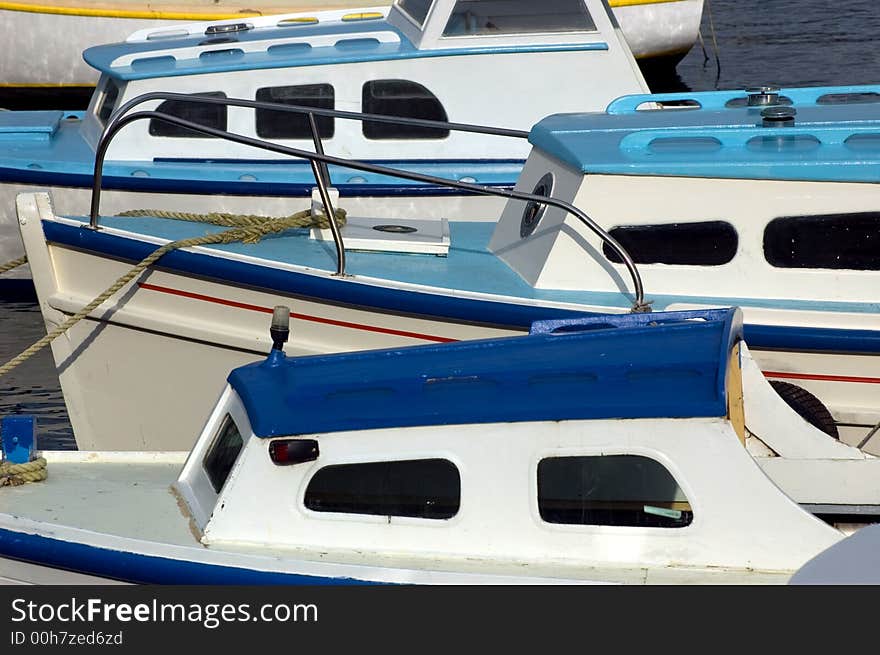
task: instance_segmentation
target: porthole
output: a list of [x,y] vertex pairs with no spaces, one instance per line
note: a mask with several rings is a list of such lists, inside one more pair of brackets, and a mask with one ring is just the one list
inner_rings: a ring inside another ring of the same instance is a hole
[[[521,221],[520,234],[521,238],[525,238],[533,234],[538,224],[546,211],[546,205],[535,201],[529,201],[524,209]],[[550,197],[553,190],[554,178],[552,173],[547,173],[538,181],[531,194]]]

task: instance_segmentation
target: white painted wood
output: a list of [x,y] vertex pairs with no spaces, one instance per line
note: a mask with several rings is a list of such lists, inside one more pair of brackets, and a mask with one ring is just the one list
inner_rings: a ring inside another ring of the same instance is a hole
[[[744,403],[747,429],[780,456],[787,459],[823,459],[864,460],[870,457],[859,450],[832,438],[806,421],[785,403],[769,384],[746,345],[741,348],[741,364],[743,381]],[[880,491],[880,476],[875,481]]]

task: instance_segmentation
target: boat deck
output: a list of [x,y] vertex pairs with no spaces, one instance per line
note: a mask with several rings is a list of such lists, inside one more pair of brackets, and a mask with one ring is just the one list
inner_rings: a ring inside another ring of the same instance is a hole
[[[31,520],[130,538],[189,546],[199,545],[171,487],[185,460],[186,453],[120,453],[116,454],[55,451],[48,454],[48,478],[45,482],[0,488],[0,513]],[[5,527],[0,518],[0,527]]]

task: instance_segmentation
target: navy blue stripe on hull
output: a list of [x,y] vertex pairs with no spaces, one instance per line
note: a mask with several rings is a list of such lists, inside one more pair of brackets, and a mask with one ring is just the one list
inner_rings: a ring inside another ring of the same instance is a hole
[[38,565],[121,581],[146,584],[253,585],[358,585],[375,583],[348,578],[339,578],[255,570],[133,553],[98,547],[4,529],[0,529],[0,557],[23,561]]
[[[183,251],[173,251],[162,258],[160,268],[195,276],[219,280],[243,287],[264,289],[331,304],[340,304],[368,311],[381,311],[446,322],[461,322],[527,331],[534,321],[581,316],[591,313],[575,310],[479,300],[393,289],[253,265],[238,261]],[[880,354],[880,331],[745,324],[744,337],[750,347],[757,349],[835,353]],[[44,220],[43,227],[47,241],[83,250],[96,252],[133,261],[140,261],[154,250],[154,245],[84,228]]]

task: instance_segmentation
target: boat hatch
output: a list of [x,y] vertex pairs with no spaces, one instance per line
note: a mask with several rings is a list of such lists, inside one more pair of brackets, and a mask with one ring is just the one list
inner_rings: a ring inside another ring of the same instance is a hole
[[41,111],[11,112],[0,112],[0,140],[13,140],[17,142],[28,140],[48,141],[57,132],[60,122],[64,115],[63,111]]
[[[350,217],[341,231],[347,251],[362,251],[425,254],[444,256],[448,254],[450,242],[450,233],[447,219],[443,218],[436,220],[391,220],[384,218]],[[310,238],[333,243],[333,236],[331,230],[312,227]]]

